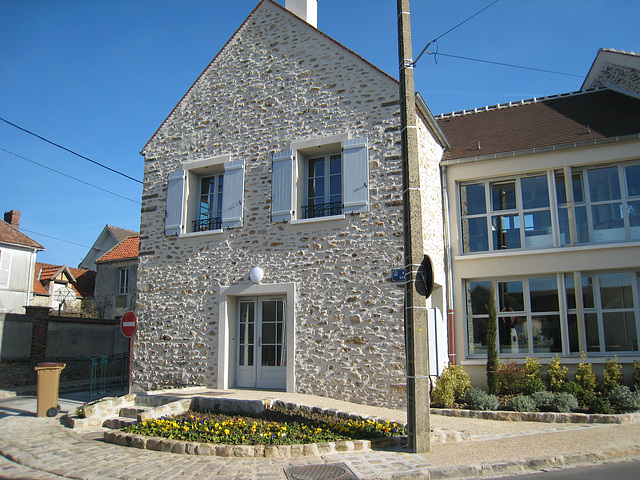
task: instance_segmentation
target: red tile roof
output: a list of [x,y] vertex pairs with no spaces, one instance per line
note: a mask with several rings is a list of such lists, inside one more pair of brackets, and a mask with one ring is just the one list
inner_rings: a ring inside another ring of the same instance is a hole
[[26,235],[5,221],[0,219],[0,242],[5,243],[24,246],[34,248],[38,250],[44,250],[43,246]]
[[640,133],[640,99],[606,89],[529,100],[513,104],[503,104],[492,107],[437,116],[436,120],[453,147],[445,152],[443,160],[466,158],[545,147],[569,144]]
[[97,260],[96,263],[137,258],[139,253],[140,236],[136,235],[127,237]]
[[55,265],[36,262],[34,280],[34,294],[48,295],[49,293],[47,289],[48,283],[56,277],[63,271],[67,271],[72,278],[70,278],[70,286],[75,290],[78,297],[86,298],[93,296],[95,288],[95,282],[96,272],[91,270],[69,267],[65,265]]

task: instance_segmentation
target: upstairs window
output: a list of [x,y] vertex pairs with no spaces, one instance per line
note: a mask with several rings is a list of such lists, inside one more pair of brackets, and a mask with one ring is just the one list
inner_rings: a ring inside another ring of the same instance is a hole
[[125,267],[126,268],[120,268],[118,272],[118,295],[124,295],[128,293],[129,289],[129,269]]
[[302,206],[303,218],[313,218],[334,215],[339,215],[343,213],[342,194],[342,159],[341,154],[328,154],[320,157],[309,159],[307,163],[306,204]]
[[[640,164],[635,163],[592,168],[574,168],[504,179],[490,179],[459,185],[462,251],[468,253],[527,248],[544,248],[559,246],[620,242],[640,240]],[[569,181],[564,177],[567,171],[571,177]]]
[[223,186],[224,174],[221,173],[213,175],[201,177],[200,188],[200,198],[198,218],[194,222],[194,231],[203,231],[220,229],[222,224],[222,212]]
[[167,194],[165,235],[210,232],[219,232],[223,229],[241,227],[243,223],[244,181],[244,160],[231,161],[229,155],[209,159],[187,162],[178,170],[169,174],[167,188]]
[[367,138],[348,139],[345,134],[327,138],[298,142],[289,150],[275,153],[272,162],[272,222],[286,222],[322,218],[369,211],[369,172]]

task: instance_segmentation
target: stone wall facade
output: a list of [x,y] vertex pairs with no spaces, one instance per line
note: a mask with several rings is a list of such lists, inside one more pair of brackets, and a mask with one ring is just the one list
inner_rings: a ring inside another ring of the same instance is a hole
[[[138,292],[139,333],[135,343],[134,384],[138,389],[197,384],[234,386],[233,370],[225,371],[219,364],[226,361],[220,348],[233,340],[233,329],[220,338],[226,304],[241,299],[242,294],[227,298],[222,292],[229,287],[253,292],[277,290],[277,285],[294,285],[295,294],[286,297],[286,303],[293,302],[294,341],[286,347],[294,362],[287,365],[287,390],[333,397],[357,402],[398,407],[405,404],[403,306],[403,285],[391,282],[391,269],[403,268],[402,181],[398,89],[396,81],[274,3],[267,1],[261,3],[198,79],[144,149],[145,165]],[[271,216],[272,154],[289,149],[292,143],[325,138],[334,135],[368,139],[370,211],[336,217],[324,221],[272,223]],[[215,233],[164,235],[168,175],[185,162],[224,155],[245,162],[243,226]],[[262,267],[266,275],[258,286],[247,280],[251,267]]]

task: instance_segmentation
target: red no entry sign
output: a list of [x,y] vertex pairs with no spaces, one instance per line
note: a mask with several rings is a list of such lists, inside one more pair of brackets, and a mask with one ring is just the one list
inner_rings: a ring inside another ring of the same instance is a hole
[[120,325],[121,330],[124,336],[128,338],[132,337],[135,333],[137,329],[137,318],[134,312],[128,312],[124,314],[121,320]]

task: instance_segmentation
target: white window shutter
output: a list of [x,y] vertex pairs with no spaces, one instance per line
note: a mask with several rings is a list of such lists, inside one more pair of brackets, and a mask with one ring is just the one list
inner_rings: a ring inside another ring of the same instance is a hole
[[287,150],[288,151],[277,152],[274,154],[272,162],[272,190],[271,221],[276,222],[291,221],[293,214],[293,151]]
[[353,139],[344,141],[343,146],[343,180],[344,190],[343,201],[345,213],[356,213],[369,211],[369,169],[367,137]]
[[9,285],[11,265],[11,252],[7,250],[0,250],[0,288],[4,289],[8,289]]
[[174,172],[168,174],[167,193],[165,231],[165,235],[176,235],[183,232],[184,191],[185,184],[186,172],[182,170]]
[[224,163],[224,183],[221,218],[222,222],[222,228],[228,228],[241,227],[243,223],[244,178],[244,160],[238,160]]

